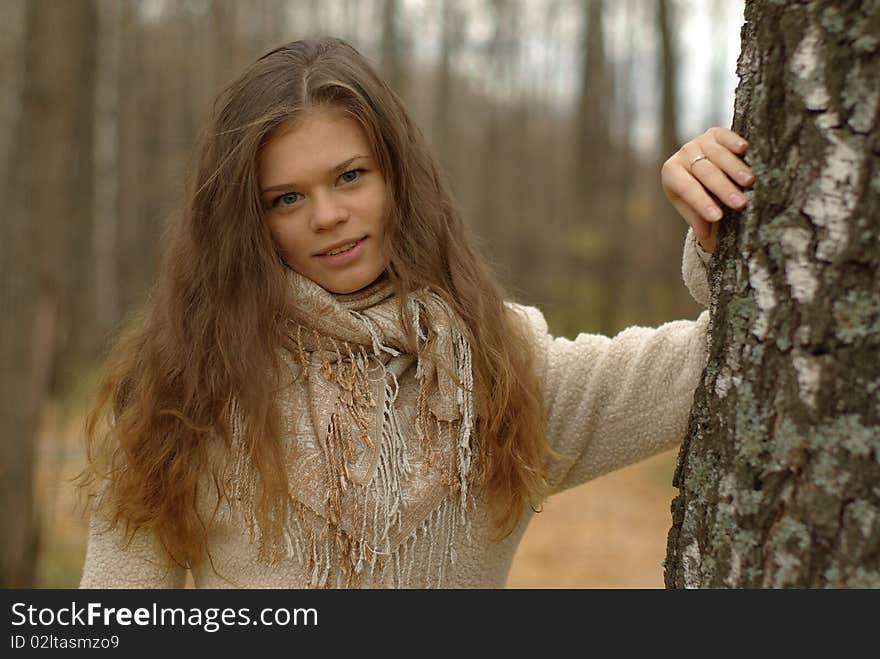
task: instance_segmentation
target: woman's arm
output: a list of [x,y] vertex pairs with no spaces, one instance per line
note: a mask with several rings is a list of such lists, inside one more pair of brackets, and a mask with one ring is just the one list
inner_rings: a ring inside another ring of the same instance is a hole
[[[547,415],[548,440],[554,449],[569,459],[550,463],[547,476],[553,491],[563,490],[677,445],[683,439],[695,391],[706,362],[709,313],[705,311],[694,321],[673,321],[656,328],[630,327],[612,338],[593,334],[581,334],[574,340],[550,337],[544,318],[537,309],[523,308],[535,333]],[[661,174],[663,189],[672,204],[690,226],[686,236],[682,267],[683,279],[694,299],[707,308],[709,304],[708,262],[715,245],[718,222],[723,216],[720,205],[740,210],[748,202],[738,186],[752,185],[755,176],[739,156],[744,154],[749,144],[733,131],[713,127],[687,143],[665,162]]]
[[[526,314],[535,336],[537,367],[543,386],[548,438],[551,447],[570,460],[552,460],[548,467],[548,480],[552,491],[559,491],[579,484],[677,445],[684,437],[694,392],[706,362],[706,333],[710,315],[706,310],[694,321],[680,320],[667,323],[657,328],[630,327],[612,338],[595,334],[581,334],[573,340],[551,337],[541,311],[530,307],[518,307]],[[686,285],[698,302],[708,306],[707,253],[701,254],[693,233],[690,229],[686,237],[683,270]]]
[[708,315],[706,310],[696,321],[674,321],[656,328],[630,327],[613,337],[581,334],[573,341],[563,338],[553,338],[548,347],[548,366],[545,392],[548,438],[554,449],[573,461],[555,462],[548,471],[548,479],[553,491],[566,489],[641,460],[680,444],[684,437],[695,391],[705,364]]

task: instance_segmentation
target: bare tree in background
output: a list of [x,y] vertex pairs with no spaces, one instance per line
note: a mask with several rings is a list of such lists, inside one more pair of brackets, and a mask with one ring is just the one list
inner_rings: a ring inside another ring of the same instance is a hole
[[16,135],[21,112],[21,91],[24,71],[22,53],[25,36],[25,0],[8,0],[0,4],[0,77],[4,93],[0,95],[0,186],[8,180],[12,157],[12,145]]
[[[618,128],[609,127],[615,138],[614,161],[615,191],[610,200],[609,218],[617,225],[609,228],[621,239],[627,239],[633,235],[633,224],[631,220],[631,210],[632,202],[637,193],[636,180],[638,169],[632,130],[636,115],[633,88],[635,61],[634,53],[636,36],[632,27],[626,30],[626,55],[616,65],[613,76],[614,84],[614,114]],[[644,254],[610,248],[607,251],[606,262],[613,276],[612,281],[615,306],[619,311],[626,308],[626,283],[634,277],[639,268],[632,268],[632,262],[644,258]],[[640,0],[629,0],[624,6],[627,25],[633,24],[633,5]],[[628,320],[618,316],[609,325],[609,332],[617,331],[620,327],[630,324]],[[644,290],[639,285],[636,290]]]
[[439,159],[451,178],[455,176],[455,164],[454,155],[458,147],[453,141],[453,68],[452,63],[464,40],[464,17],[459,4],[459,0],[442,0],[441,15],[441,47],[439,57],[433,121],[436,138],[435,142]]
[[94,258],[93,262],[96,330],[100,336],[108,336],[122,317],[120,286],[116,271],[118,255],[118,211],[119,169],[121,158],[119,136],[119,94],[122,11],[119,3],[114,0],[100,0],[98,4],[98,29],[95,80],[95,175],[100,184],[95,186],[95,204],[93,246]]
[[[660,150],[658,167],[681,146],[681,142],[677,127],[678,107],[677,99],[679,59],[677,53],[677,18],[680,8],[674,0],[656,0],[656,21],[659,46],[659,74],[661,94],[659,108]],[[679,277],[679,260],[667,258],[679,249],[687,227],[663,196],[659,181],[653,188],[658,197],[656,219],[653,225],[652,253],[658,258],[652,269],[659,281],[677,281]],[[683,316],[693,306],[686,289],[676,285],[667,296],[664,292],[661,299],[654,299],[658,317],[671,312],[676,316]]]
[[660,102],[661,159],[665,160],[679,148],[680,144],[676,126],[677,109],[676,104],[677,74],[677,66],[676,47],[671,12],[672,8],[670,0],[657,0],[657,23],[659,36],[660,52],[661,104]]
[[0,586],[31,586],[34,580],[40,528],[33,505],[34,441],[41,407],[48,390],[67,282],[70,235],[82,198],[80,170],[90,170],[91,141],[83,139],[82,131],[92,112],[92,46],[96,20],[91,3],[32,0],[26,3],[25,72],[22,91],[22,113],[12,149],[13,155],[5,188],[4,238],[0,247],[0,286],[4,310],[0,332],[0,427],[4,428],[0,449],[2,501],[0,512]]
[[713,309],[709,363],[699,388],[675,479],[680,495],[674,500],[665,576],[668,587],[880,587],[880,147],[880,42],[877,31],[880,3],[823,2],[771,3],[747,2],[734,128],[750,140],[749,158],[758,180],[749,208],[741,216],[723,221],[712,269]]
[[403,36],[399,28],[400,0],[382,0],[382,32],[380,66],[383,75],[390,85],[398,94],[405,95],[403,88],[405,83],[403,61]]
[[[241,62],[240,40],[238,33],[242,10],[241,4],[232,0],[211,0],[209,12],[210,30],[212,45],[210,62],[213,72],[213,88],[218,91],[238,73],[238,68]],[[177,7],[177,11],[186,11],[185,8]]]
[[613,217],[610,189],[615,181],[611,164],[613,158],[610,137],[610,115],[614,100],[610,69],[605,50],[604,5],[602,0],[582,0],[581,49],[581,79],[575,119],[575,152],[572,183],[576,201],[576,224],[586,226],[605,248],[600,251],[601,257],[594,259],[592,271],[595,278],[601,281],[601,286],[596,287],[597,295],[593,325],[606,334],[614,332],[614,314],[621,287],[621,274],[617,267],[617,252],[610,246],[620,231],[617,217]]
[[149,237],[145,195],[160,196],[148,162],[149,145],[153,142],[149,121],[153,116],[148,97],[149,66],[145,60],[147,40],[141,28],[138,6],[133,3],[121,3],[120,30],[121,35],[120,62],[118,69],[118,149],[120,156],[117,177],[116,211],[117,215],[117,275],[120,285],[120,300],[122,309],[129,310],[139,304],[152,276],[153,260],[152,242]]
[[[503,255],[511,254],[512,229],[509,217],[511,199],[508,195],[514,193],[513,182],[505,175],[511,165],[508,157],[510,145],[504,138],[509,108],[497,101],[499,96],[511,98],[511,83],[515,59],[517,33],[516,29],[520,8],[518,4],[501,0],[489,0],[488,8],[491,12],[493,30],[492,35],[486,47],[487,67],[490,71],[496,102],[489,104],[486,109],[483,141],[479,148],[479,157],[474,160],[478,170],[474,174],[478,181],[478,195],[472,219],[483,235],[488,238],[490,257],[500,264],[504,261]],[[513,134],[511,139],[522,140],[522,136]]]

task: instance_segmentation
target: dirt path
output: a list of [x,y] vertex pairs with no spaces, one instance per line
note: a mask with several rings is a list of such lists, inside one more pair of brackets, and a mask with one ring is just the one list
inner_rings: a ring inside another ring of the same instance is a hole
[[665,554],[667,533],[671,523],[670,504],[677,491],[671,486],[676,452],[671,451],[603,477],[550,499],[531,523],[514,560],[508,583],[511,588],[663,588],[662,564]]

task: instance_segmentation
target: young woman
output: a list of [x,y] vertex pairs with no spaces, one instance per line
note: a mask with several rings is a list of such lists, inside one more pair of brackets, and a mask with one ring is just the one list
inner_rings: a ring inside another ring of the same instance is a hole
[[[337,39],[288,43],[257,60],[224,94],[200,146],[191,200],[168,236],[157,282],[143,311],[128,325],[109,357],[97,404],[88,419],[89,465],[79,484],[94,496],[82,587],[182,587],[189,569],[197,587],[503,587],[512,557],[534,509],[548,496],[678,444],[683,437],[695,387],[705,363],[708,310],[695,321],[674,321],[655,329],[631,327],[613,338],[582,334],[574,340],[551,337],[541,311],[509,302],[473,245],[436,163],[398,98],[353,48]],[[689,225],[683,263],[685,282],[698,302],[708,304],[706,267],[720,213],[713,196],[736,208],[745,204],[731,178],[750,171],[738,156],[746,144],[729,130],[714,129],[686,145],[663,166],[664,189]]]

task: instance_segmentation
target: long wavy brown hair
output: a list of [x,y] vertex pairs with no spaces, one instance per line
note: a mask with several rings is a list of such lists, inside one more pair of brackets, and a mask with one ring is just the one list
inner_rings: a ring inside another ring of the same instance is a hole
[[279,256],[264,221],[258,183],[260,149],[281,126],[309,108],[332,105],[343,108],[363,126],[388,184],[390,208],[384,246],[389,276],[401,301],[407,293],[427,286],[441,295],[464,322],[472,350],[477,426],[474,443],[482,461],[482,495],[492,503],[499,539],[515,529],[527,505],[537,505],[545,495],[544,461],[548,454],[542,398],[534,367],[533,344],[522,318],[504,304],[506,296],[484,258],[477,253],[473,239],[422,136],[398,98],[354,48],[339,39],[293,41],[262,56],[218,97],[210,124],[199,140],[187,205],[165,233],[158,277],[143,307],[126,322],[107,359],[95,404],[85,421],[89,462],[77,485],[92,496],[112,527],[122,523],[130,534],[141,528],[152,530],[175,561],[192,565],[208,556],[207,530],[212,522],[198,511],[199,486],[207,469],[221,498],[220,467],[210,456],[220,441],[230,448],[229,407],[234,399],[243,422],[242,437],[261,481],[256,517],[264,541],[277,541],[290,504],[274,393],[282,380],[277,347],[282,343],[281,311],[289,294]]

